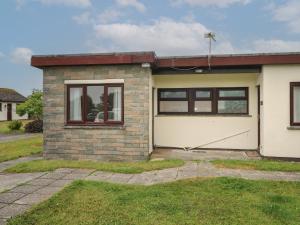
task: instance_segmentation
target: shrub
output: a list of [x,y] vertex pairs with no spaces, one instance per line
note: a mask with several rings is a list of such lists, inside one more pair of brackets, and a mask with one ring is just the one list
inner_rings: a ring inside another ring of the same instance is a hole
[[35,120],[31,122],[30,122],[25,125],[25,132],[30,133],[38,133],[43,132],[43,121],[41,120]]
[[22,121],[18,120],[13,120],[15,121],[11,121],[8,125],[8,127],[11,131],[14,130],[20,130],[20,129],[23,125]]

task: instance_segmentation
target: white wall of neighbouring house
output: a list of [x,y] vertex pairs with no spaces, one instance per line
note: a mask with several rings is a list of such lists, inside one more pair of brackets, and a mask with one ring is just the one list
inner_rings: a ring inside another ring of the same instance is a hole
[[285,157],[300,158],[300,128],[292,130],[290,128],[290,82],[300,82],[300,65],[267,65],[263,66],[262,75],[262,83],[261,85],[263,90],[262,97],[263,104],[262,109],[263,124],[262,129],[262,139],[261,154],[265,156],[274,157]]
[[0,121],[6,121],[7,119],[7,104],[12,104],[12,120],[23,120],[28,119],[28,115],[27,114],[23,116],[19,116],[16,112],[17,103],[11,103],[5,102],[1,102],[2,104],[2,111],[0,111]]
[[[154,120],[154,144],[157,146],[172,147],[195,147],[199,146],[202,148],[240,149],[250,150],[254,150],[258,148],[257,91],[257,84],[258,74],[252,73],[246,73],[242,74],[196,74],[190,75],[186,74],[182,75],[153,75],[155,91],[154,106],[155,117]],[[170,115],[158,115],[157,110],[157,88],[208,88],[210,87],[249,87],[249,115],[239,116],[205,115],[197,115],[193,116],[187,115],[178,116]]]

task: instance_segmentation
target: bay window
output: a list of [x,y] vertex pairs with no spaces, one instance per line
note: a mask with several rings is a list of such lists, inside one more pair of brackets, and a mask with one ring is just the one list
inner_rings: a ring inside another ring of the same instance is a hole
[[290,84],[290,89],[291,97],[290,101],[291,107],[291,122],[290,120],[291,126],[300,126],[300,82],[294,82]]
[[248,87],[236,88],[196,88],[174,89],[158,89],[158,113],[161,114],[248,114]]
[[67,124],[96,125],[104,125],[119,124],[123,124],[123,84],[77,84],[73,85],[67,85]]

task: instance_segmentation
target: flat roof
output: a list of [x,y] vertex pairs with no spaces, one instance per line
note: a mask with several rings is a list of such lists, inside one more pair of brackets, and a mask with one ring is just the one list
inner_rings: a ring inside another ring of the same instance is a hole
[[[155,52],[115,52],[113,53],[76,54],[48,55],[34,55],[31,59],[31,65],[35,67],[40,68],[55,66],[71,66],[94,65],[116,65],[131,64],[150,63],[155,68],[161,69],[179,67],[179,68],[190,67],[208,67],[208,55],[182,56],[176,56],[160,57],[156,56]],[[300,64],[300,52],[284,52],[280,53],[266,53],[244,54],[234,54],[212,55],[210,61],[211,67],[257,66],[265,65],[288,64]]]

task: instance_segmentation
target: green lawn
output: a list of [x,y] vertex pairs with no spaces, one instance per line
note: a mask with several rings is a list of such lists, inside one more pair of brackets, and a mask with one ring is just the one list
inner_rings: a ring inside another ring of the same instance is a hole
[[1,162],[14,159],[21,157],[39,153],[42,151],[42,136],[38,136],[36,137],[8,142],[0,143],[0,162]]
[[24,126],[29,122],[31,121],[29,120],[22,120],[23,125],[20,130],[14,131],[9,130],[8,125],[11,122],[9,121],[1,121],[0,124],[0,134],[6,134],[4,135],[15,134],[20,134],[24,133]]
[[300,182],[285,182],[255,181],[227,178],[218,178],[216,179],[188,180],[165,184],[149,186],[122,185],[85,181],[76,181],[70,186],[54,196],[49,200],[38,205],[28,212],[9,221],[9,225],[31,225],[35,224],[42,225],[72,225],[76,224],[85,225],[179,225],[202,225],[256,225],[260,224],[277,225],[295,225],[300,224]]
[[271,160],[213,160],[212,163],[217,167],[222,168],[243,169],[257,170],[272,171],[288,171],[293,172],[300,171],[300,163],[294,162],[275,161]]
[[52,171],[59,168],[76,168],[93,169],[101,171],[108,171],[112,172],[129,174],[140,173],[147,171],[158,170],[167,168],[178,167],[184,165],[184,160],[173,160],[153,161],[131,162],[105,162],[83,161],[56,160],[36,160],[34,161],[21,163],[17,165],[7,169],[6,172],[16,173],[37,172]]

